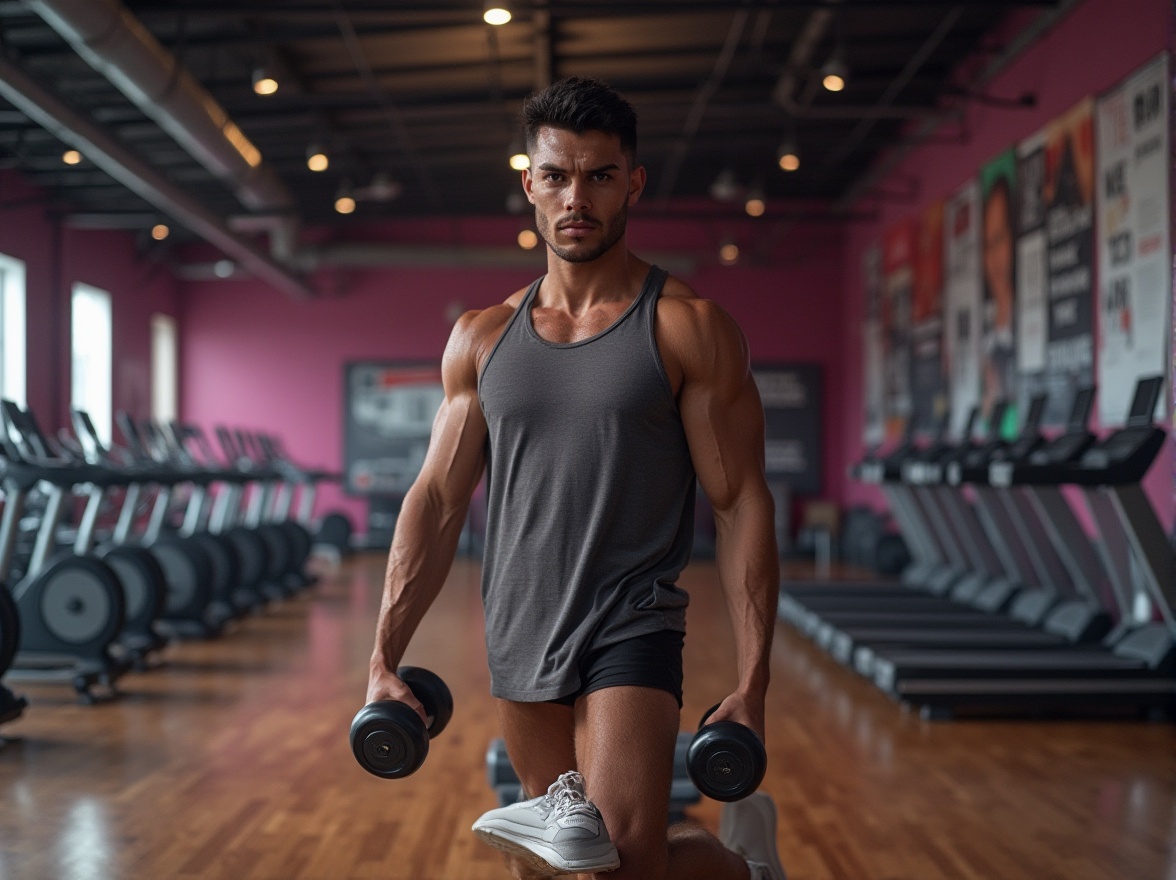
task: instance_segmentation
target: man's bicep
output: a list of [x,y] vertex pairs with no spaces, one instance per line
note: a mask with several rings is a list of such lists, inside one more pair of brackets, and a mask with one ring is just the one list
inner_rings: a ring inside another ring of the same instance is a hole
[[447,504],[463,504],[469,500],[481,476],[484,465],[487,430],[477,393],[476,330],[464,315],[454,330],[444,356],[442,370],[445,395],[433,424],[429,446],[418,484]]
[[418,480],[429,492],[448,505],[463,504],[469,500],[482,474],[485,454],[486,426],[476,395],[471,391],[462,391],[443,400],[434,422],[427,454]]
[[682,416],[697,476],[713,507],[720,511],[731,508],[744,493],[761,488],[764,480],[764,416],[758,392],[749,372],[744,371],[745,375],[734,388],[724,388],[706,383],[698,387],[684,389],[682,400]]
[[762,487],[764,479],[764,417],[760,398],[751,373],[748,349],[742,332],[730,316],[712,303],[698,303],[695,307],[698,320],[681,348],[684,380],[679,403],[692,457],[700,483],[716,511],[729,509],[747,492]]

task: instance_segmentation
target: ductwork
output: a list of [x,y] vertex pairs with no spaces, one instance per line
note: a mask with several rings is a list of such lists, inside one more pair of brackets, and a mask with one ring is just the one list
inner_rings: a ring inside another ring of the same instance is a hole
[[80,150],[98,167],[129,189],[220,249],[229,257],[260,279],[281,291],[297,298],[309,298],[314,295],[305,282],[234,234],[216,214],[170,182],[161,174],[96,125],[68,106],[0,54],[0,95],[56,137]]
[[295,209],[295,198],[220,105],[189,72],[118,0],[26,0],[27,5],[39,14],[88,63],[169,134],[209,171],[228,184],[247,208],[259,213],[289,213]]
[[43,18],[86,61],[154,121],[207,170],[226,183],[246,208],[265,217],[271,237],[271,255],[284,263],[292,258],[298,237],[296,199],[222,107],[192,75],[118,0],[26,0],[26,4]]

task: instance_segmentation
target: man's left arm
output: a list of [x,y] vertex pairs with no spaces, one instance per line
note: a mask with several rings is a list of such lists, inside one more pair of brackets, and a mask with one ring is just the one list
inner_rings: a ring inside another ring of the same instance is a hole
[[690,320],[679,325],[685,332],[673,335],[685,346],[675,346],[683,370],[679,405],[695,470],[715,513],[717,539],[716,556],[718,571],[734,631],[737,654],[738,686],[715,713],[714,720],[731,719],[750,726],[763,737],[765,696],[769,678],[769,656],[776,618],[779,586],[779,565],[774,528],[774,504],[765,479],[764,413],[751,372],[746,339],[732,318],[719,307],[702,299],[688,301]]

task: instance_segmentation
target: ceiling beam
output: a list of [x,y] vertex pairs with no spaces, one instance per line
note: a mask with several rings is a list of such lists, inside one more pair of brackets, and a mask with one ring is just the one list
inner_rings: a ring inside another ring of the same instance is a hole
[[0,95],[64,142],[81,151],[87,158],[128,189],[216,246],[259,279],[285,293],[300,299],[311,298],[314,294],[306,282],[233,233],[221,218],[174,184],[107,133],[65,104],[5,57],[0,54]]

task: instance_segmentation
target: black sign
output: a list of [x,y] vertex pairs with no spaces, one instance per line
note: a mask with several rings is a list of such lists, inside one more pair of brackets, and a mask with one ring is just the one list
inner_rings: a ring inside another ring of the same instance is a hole
[[787,481],[794,495],[819,495],[822,490],[822,367],[815,364],[759,365],[753,367],[753,373],[764,406],[766,429],[765,447],[767,476],[770,481]]

